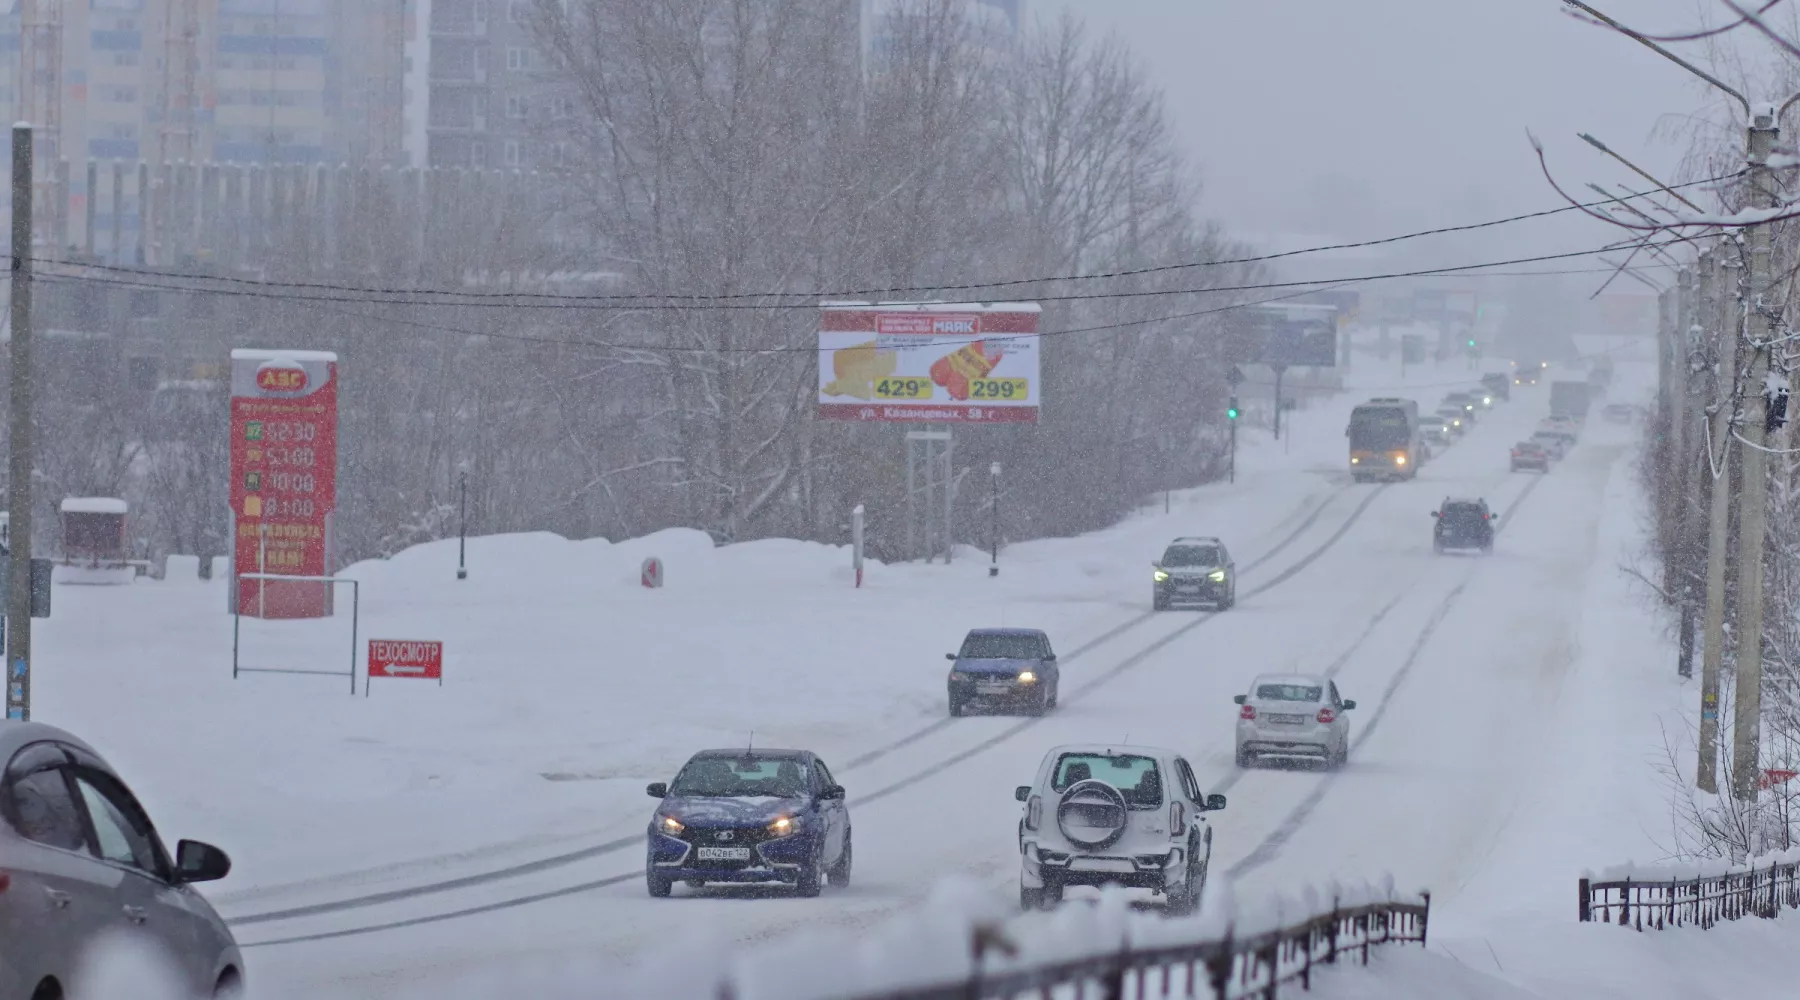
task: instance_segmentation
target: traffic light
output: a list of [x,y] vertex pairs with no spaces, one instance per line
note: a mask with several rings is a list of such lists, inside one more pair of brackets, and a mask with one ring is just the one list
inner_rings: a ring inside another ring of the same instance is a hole
[[1237,396],[1230,397],[1227,412],[1228,420],[1237,420],[1240,414]]
[[1477,342],[1474,338],[1470,338],[1467,342],[1467,347],[1473,348],[1477,346]]

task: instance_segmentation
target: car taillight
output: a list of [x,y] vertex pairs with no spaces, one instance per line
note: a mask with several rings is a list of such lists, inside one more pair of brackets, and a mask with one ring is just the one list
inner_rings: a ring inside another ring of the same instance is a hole
[[1335,720],[1335,715],[1332,709],[1328,708],[1321,708],[1317,714],[1317,721],[1321,724],[1332,724]]
[[0,893],[6,892],[10,885],[10,875],[3,870],[0,870]]
[[1485,513],[1482,515],[1482,519],[1485,521],[1490,519],[1490,515]]
[[1240,719],[1248,721],[1256,719],[1256,711],[1253,706],[1247,704],[1241,707],[1240,714]]
[[1185,835],[1185,812],[1180,802],[1172,802],[1170,808],[1170,818],[1171,834],[1175,836]]
[[1033,831],[1037,830],[1041,821],[1042,801],[1041,796],[1033,795],[1028,802],[1025,824],[1026,828]]

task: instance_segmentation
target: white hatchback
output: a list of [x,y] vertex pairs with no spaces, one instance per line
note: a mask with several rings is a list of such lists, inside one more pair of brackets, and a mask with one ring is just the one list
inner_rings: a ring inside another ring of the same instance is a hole
[[1076,745],[1053,748],[1042,760],[1034,784],[1018,786],[1015,797],[1025,805],[1019,826],[1021,905],[1030,910],[1059,903],[1067,886],[1119,886],[1150,889],[1166,897],[1169,909],[1183,913],[1197,906],[1206,881],[1213,835],[1205,814],[1226,808],[1223,794],[1203,795],[1189,763],[1167,749],[1132,746]]
[[1347,759],[1351,735],[1347,714],[1357,703],[1341,698],[1333,680],[1305,675],[1267,675],[1256,678],[1248,694],[1234,696],[1234,702],[1240,706],[1236,735],[1236,762],[1239,767],[1249,767],[1261,757],[1318,758],[1329,768],[1341,767]]

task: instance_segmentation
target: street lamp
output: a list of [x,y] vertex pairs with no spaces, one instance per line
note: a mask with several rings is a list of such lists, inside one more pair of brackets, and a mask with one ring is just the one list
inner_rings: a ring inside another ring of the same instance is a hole
[[992,489],[991,563],[989,573],[989,577],[997,577],[999,572],[998,561],[998,548],[1000,528],[999,505],[999,485],[1002,467],[1000,462],[995,461],[990,464],[990,474]]
[[467,579],[466,558],[467,498],[467,462],[459,464],[459,556],[457,574],[458,581]]

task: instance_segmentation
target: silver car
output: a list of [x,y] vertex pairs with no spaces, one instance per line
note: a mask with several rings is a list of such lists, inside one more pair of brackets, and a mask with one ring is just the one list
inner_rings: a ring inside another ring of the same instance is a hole
[[1247,695],[1235,695],[1234,702],[1240,706],[1236,735],[1236,764],[1248,768],[1261,757],[1318,758],[1329,768],[1341,767],[1347,759],[1351,734],[1346,712],[1355,708],[1355,702],[1342,699],[1333,681],[1326,678],[1300,675],[1265,675],[1256,679]]
[[148,816],[118,775],[91,747],[64,731],[38,723],[0,720],[0,1000],[56,1000],[84,995],[81,978],[94,941],[115,935],[136,935],[162,949],[194,996],[236,996],[243,990],[243,962],[231,932],[191,884],[223,878],[231,867],[226,854],[211,845],[183,840],[171,860]]

